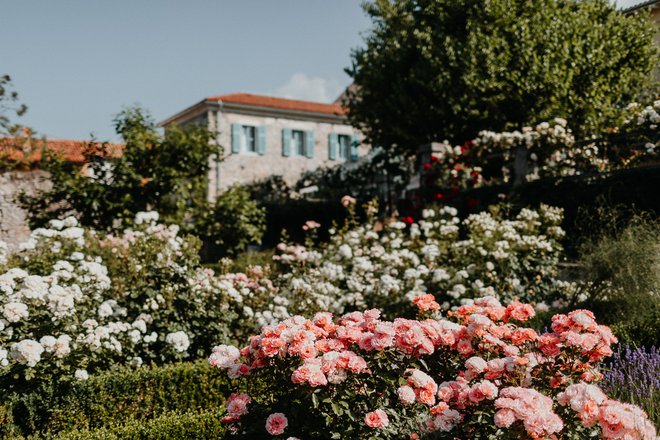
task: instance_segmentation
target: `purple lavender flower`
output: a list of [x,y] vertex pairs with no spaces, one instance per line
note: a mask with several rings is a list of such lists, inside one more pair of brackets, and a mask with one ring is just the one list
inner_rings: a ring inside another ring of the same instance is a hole
[[649,349],[641,348],[635,348],[625,345],[620,347],[603,369],[604,377],[599,386],[612,398],[636,404],[642,407],[657,424],[660,412],[655,409],[660,403],[660,351],[655,346]]

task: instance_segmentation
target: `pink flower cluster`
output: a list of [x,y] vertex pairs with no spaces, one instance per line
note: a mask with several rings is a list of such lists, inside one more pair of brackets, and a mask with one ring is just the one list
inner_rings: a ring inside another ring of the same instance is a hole
[[440,310],[440,304],[435,301],[435,297],[430,294],[426,294],[415,297],[412,301],[415,306],[417,306],[420,311],[436,311]]
[[407,377],[407,385],[399,388],[398,393],[399,397],[404,404],[410,404],[416,401],[424,404],[430,406],[434,405],[436,401],[436,394],[438,390],[438,386],[434,380],[428,375],[420,370],[416,369],[410,369],[406,371]]
[[[579,424],[601,430],[605,438],[654,439],[655,432],[646,415],[636,407],[609,400],[597,387],[585,383],[598,378],[599,374],[591,364],[611,352],[611,346],[616,340],[608,328],[597,324],[591,312],[581,310],[553,317],[552,332],[541,335],[518,324],[534,316],[534,310],[527,304],[518,303],[502,306],[494,297],[484,297],[448,313],[450,319],[431,319],[417,320],[397,318],[393,321],[382,321],[378,310],[348,313],[334,322],[331,313],[317,313],[312,320],[296,316],[274,325],[266,326],[241,350],[226,346],[216,346],[209,360],[212,365],[226,369],[231,377],[250,375],[261,368],[290,373],[290,380],[283,384],[283,397],[297,386],[321,387],[313,393],[340,402],[344,392],[358,401],[366,396],[392,396],[408,414],[417,413],[427,419],[420,430],[453,432],[469,437],[482,422],[484,429],[523,429],[533,438],[552,436],[569,426]],[[384,427],[391,423],[382,409],[366,413],[363,423],[369,428]],[[229,416],[234,423],[246,410],[248,400],[233,396],[228,402]],[[553,411],[553,395],[558,404],[571,407],[577,416],[563,420]],[[451,379],[438,384],[428,371],[443,371]],[[386,379],[394,385],[391,390],[378,388]],[[365,408],[351,402],[343,401],[344,408]],[[321,406],[310,405],[310,411],[322,410]],[[433,301],[431,297],[417,301],[424,304]]]
[[239,420],[241,416],[242,416],[248,413],[247,405],[253,400],[246,394],[234,393],[227,399],[226,406],[228,416],[222,419],[224,423],[233,422]]
[[365,415],[365,424],[371,428],[378,428],[387,427],[389,424],[389,419],[386,413],[382,410],[379,409],[374,411],[370,412]]
[[294,384],[302,384],[306,383],[313,387],[325,385],[329,383],[336,384],[343,382],[348,376],[348,372],[358,374],[367,371],[367,365],[364,359],[360,356],[349,350],[345,350],[341,352],[331,351],[326,353],[320,358],[305,359],[304,363],[292,373],[291,379]]
[[589,357],[589,362],[598,361],[613,354],[611,346],[618,341],[611,331],[609,327],[602,325],[598,325],[592,312],[587,310],[575,310],[566,315],[556,315],[552,317],[552,329],[562,343],[567,347],[574,347],[579,350],[583,356]]
[[563,427],[563,423],[560,417],[553,412],[553,403],[552,399],[532,389],[519,387],[509,387],[501,389],[500,397],[494,401],[495,406],[498,410],[495,414],[494,421],[497,426],[503,428],[508,428],[517,421],[522,421],[525,429],[528,433],[536,438],[549,435],[561,431]]
[[632,440],[655,439],[655,429],[645,412],[636,406],[608,399],[606,395],[595,385],[579,383],[567,387],[565,391],[557,395],[557,400],[561,406],[569,406],[578,416],[584,426],[589,427],[599,424],[602,430],[602,439],[619,439]]

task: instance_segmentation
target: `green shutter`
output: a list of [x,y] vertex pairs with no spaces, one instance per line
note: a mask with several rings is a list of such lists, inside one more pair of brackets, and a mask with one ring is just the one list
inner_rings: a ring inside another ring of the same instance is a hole
[[338,137],[337,133],[330,133],[328,136],[328,156],[330,160],[336,160],[337,158],[338,142]]
[[231,124],[231,153],[240,153],[241,145],[240,147],[241,135],[241,124]]
[[304,143],[305,141],[305,151],[306,157],[311,158],[315,157],[314,156],[314,143],[315,145],[314,136],[314,132],[310,130],[305,132]]
[[282,130],[282,155],[288,158],[291,154],[291,129],[285,128],[283,129]]
[[351,138],[350,155],[350,160],[355,162],[358,158],[358,153],[359,139],[357,135],[353,134]]
[[265,154],[266,146],[266,127],[264,126],[258,126],[257,129],[257,150],[258,154],[263,155]]

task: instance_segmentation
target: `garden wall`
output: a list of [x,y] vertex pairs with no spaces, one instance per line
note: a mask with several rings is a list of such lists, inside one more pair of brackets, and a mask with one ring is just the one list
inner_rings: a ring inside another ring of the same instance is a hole
[[29,171],[15,171],[0,173],[0,240],[7,242],[11,248],[28,239],[30,232],[25,211],[21,209],[16,200],[19,194],[23,191],[30,195],[34,194],[38,190],[46,189],[51,185],[47,178],[47,172],[40,170],[31,170]]

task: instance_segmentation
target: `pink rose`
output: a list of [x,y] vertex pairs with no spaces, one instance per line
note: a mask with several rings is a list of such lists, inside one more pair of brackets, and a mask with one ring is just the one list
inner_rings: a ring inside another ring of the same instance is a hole
[[387,427],[389,424],[389,420],[387,415],[384,411],[379,409],[368,413],[365,416],[365,424],[370,427],[375,428]]
[[406,385],[407,386],[402,386],[398,388],[397,393],[400,401],[405,405],[409,405],[415,402],[416,397],[414,391],[411,387]]
[[503,428],[507,428],[511,426],[516,420],[515,414],[512,410],[506,409],[502,409],[495,414],[494,419],[496,426]]
[[288,425],[288,421],[286,417],[283,413],[272,413],[267,419],[265,427],[268,433],[272,435],[278,435],[282,434]]

